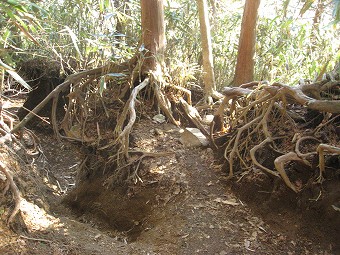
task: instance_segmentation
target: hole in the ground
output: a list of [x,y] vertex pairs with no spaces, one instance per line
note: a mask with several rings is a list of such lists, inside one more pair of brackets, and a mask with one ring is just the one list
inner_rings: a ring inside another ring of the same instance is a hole
[[[296,194],[283,184],[282,180],[272,178],[262,172],[257,172],[246,176],[239,182],[232,183],[232,189],[242,201],[246,202],[251,209],[262,217],[265,222],[269,224],[272,229],[280,231],[293,239],[297,235],[310,238],[314,243],[326,243],[334,245],[333,248],[337,255],[340,249],[338,240],[340,236],[339,228],[340,222],[339,212],[333,209],[340,202],[340,187],[338,179],[330,179],[323,182],[322,186],[306,184],[301,192]],[[309,179],[312,171],[305,171],[299,167],[299,173],[295,170],[295,176],[302,180]],[[326,175],[330,174],[330,169],[326,169]],[[292,165],[296,168],[300,166]],[[315,168],[313,172],[318,172]],[[292,167],[291,172],[294,171]]]
[[114,230],[124,234],[129,242],[135,242],[144,229],[143,223],[150,214],[153,206],[156,200],[156,194],[155,190],[149,189],[144,189],[132,196],[128,196],[127,187],[117,187],[114,189],[108,189],[102,185],[102,180],[98,180],[89,182],[84,182],[79,185],[64,198],[64,203],[71,208],[78,217],[86,215],[86,220],[90,220],[96,222],[102,229],[107,231]]

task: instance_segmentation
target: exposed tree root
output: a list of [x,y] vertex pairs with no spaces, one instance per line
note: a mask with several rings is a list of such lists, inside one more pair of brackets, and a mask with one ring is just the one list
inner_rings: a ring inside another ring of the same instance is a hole
[[182,107],[183,113],[184,113],[186,118],[194,125],[207,137],[209,137],[209,134],[205,127],[202,125],[202,121],[201,117],[196,108],[195,108],[188,103],[182,98],[180,98],[179,102]]
[[323,174],[325,171],[325,163],[324,156],[325,158],[325,153],[329,153],[333,154],[340,155],[340,147],[332,146],[333,145],[324,144],[320,143],[317,149],[317,151],[319,154],[319,162],[320,174],[318,180],[322,182]]
[[265,144],[273,142],[272,141],[272,139],[268,137],[267,138],[260,143],[261,144],[256,145],[250,150],[250,154],[253,164],[263,170],[270,174],[274,175],[275,176],[279,177],[279,174],[276,172],[272,170],[271,170],[264,166],[259,163],[255,155],[257,150],[263,147]]
[[[122,154],[128,157],[129,135],[133,125],[135,123],[136,117],[135,104],[138,93],[150,83],[149,77],[148,79],[147,77],[144,81],[134,88],[127,103],[126,104],[120,117],[115,128],[115,134],[116,138],[114,141],[107,145],[100,148],[101,149],[106,149],[115,145],[120,142],[119,152],[118,150],[117,154]],[[128,111],[129,113],[129,120],[127,125],[123,128],[124,123],[126,119]]]
[[2,162],[0,162],[0,170],[3,172],[7,179],[7,183],[5,188],[2,193],[4,196],[10,187],[10,189],[13,195],[15,205],[13,210],[10,215],[8,219],[7,224],[10,224],[13,220],[16,215],[19,211],[20,209],[21,197],[20,192],[15,183],[13,180],[13,177],[9,170],[8,170],[6,165]]
[[[11,134],[21,130],[49,101],[53,101],[52,105],[51,122],[57,140],[66,139],[79,142],[98,152],[98,160],[104,169],[118,170],[122,170],[129,160],[129,153],[130,134],[136,120],[140,115],[140,109],[146,105],[145,98],[153,100],[157,110],[165,115],[169,121],[178,126],[181,124],[180,119],[175,119],[173,109],[179,105],[184,112],[184,117],[195,125],[207,136],[210,135],[201,123],[201,118],[196,109],[192,107],[191,91],[167,82],[164,75],[152,71],[141,73],[141,65],[143,61],[143,54],[139,54],[129,61],[121,64],[115,64],[111,63],[95,69],[74,74],[67,77],[63,83],[59,85],[40,103],[24,117],[22,121],[11,130]],[[60,122],[57,119],[57,109],[59,94],[69,90],[67,106]],[[117,173],[117,176],[126,176],[126,173]],[[107,84],[104,90],[103,83]],[[88,164],[83,164],[88,168]]]
[[290,152],[286,154],[276,158],[274,161],[275,167],[278,172],[279,172],[282,178],[286,185],[296,192],[298,191],[297,187],[291,183],[290,179],[288,177],[284,168],[285,163],[292,161],[301,161],[301,158],[298,157],[296,153],[292,152]]
[[[133,180],[134,183],[138,183],[136,182],[139,181],[143,182],[141,178],[139,177],[138,172],[140,164],[144,158],[151,157],[163,157],[172,155],[176,152],[162,152],[156,153],[152,152],[136,151],[129,151],[129,153],[134,154],[143,154],[136,159],[132,160],[122,167],[122,169],[127,168],[127,167],[132,165],[137,164],[133,171],[133,173],[129,175],[129,179]],[[119,171],[119,169],[116,169],[116,171]]]
[[[279,83],[275,83],[271,86],[264,87],[270,94],[274,95],[278,93],[280,93],[280,94],[288,99],[292,98],[295,102],[301,105],[303,105],[310,109],[316,110],[322,112],[336,113],[340,113],[340,104],[338,100],[323,100],[315,99],[306,95],[297,87],[290,87],[286,85]],[[338,86],[340,83],[339,81],[338,83],[334,83],[333,86]],[[330,88],[326,87],[327,91]]]
[[[161,92],[161,87],[156,84],[153,86],[155,94],[158,104],[159,108],[163,111],[165,115],[171,122],[177,126],[179,126],[180,123],[175,119],[171,110],[171,105],[170,101],[166,96],[166,95]],[[191,97],[190,95],[190,99],[191,101]]]
[[[78,99],[82,98],[82,96],[79,89],[76,89],[80,86],[87,85],[90,81],[109,73],[116,73],[123,72],[128,67],[128,63],[118,64],[109,63],[107,65],[87,71],[85,71],[68,76],[62,84],[58,85],[55,89],[28,114],[24,118],[21,122],[14,127],[11,132],[14,133],[26,125],[26,123],[30,120],[51,100],[53,100],[52,118],[53,126],[56,127],[56,121],[55,114],[57,101],[60,93],[67,90],[71,84],[73,87],[74,93],[70,92],[69,96],[71,100],[76,98]],[[83,79],[87,79],[90,80],[82,84]],[[60,138],[57,132],[57,138],[60,139]],[[68,116],[69,112],[64,115]]]
[[[310,168],[312,167],[311,161],[318,155],[320,172],[318,180],[321,180],[325,169],[325,163],[324,154],[340,155],[339,138],[331,124],[339,125],[340,103],[338,95],[340,82],[336,81],[323,81],[318,83],[305,85],[298,87],[292,87],[279,83],[271,85],[254,82],[242,85],[237,88],[225,88],[223,101],[215,113],[214,120],[211,126],[212,136],[216,139],[228,133],[229,140],[221,147],[224,151],[224,156],[228,163],[229,169],[229,177],[234,176],[234,169],[248,169],[254,166],[273,176],[281,177],[285,184],[295,192],[300,191],[300,187],[294,185],[285,171],[285,163],[292,161],[298,161]],[[314,128],[307,130],[301,122],[306,122],[305,114],[311,110],[323,113],[323,120]],[[312,151],[306,151],[312,141]],[[268,167],[274,165],[275,169]]]
[[[0,154],[0,171],[5,175],[6,179],[5,187],[2,191],[2,196],[5,196],[10,189],[13,197],[14,203],[14,208],[10,214],[7,221],[8,226],[14,219],[20,210],[21,200],[21,195],[19,190],[16,184],[13,179],[13,174],[9,169],[8,165],[6,164],[6,160],[2,154]],[[11,127],[12,119],[8,119],[8,115],[1,114],[0,127],[1,136],[0,139],[0,146],[1,150],[4,146],[5,150],[4,151],[12,152],[17,155],[17,154],[13,148],[13,143],[18,148],[27,154],[29,154],[25,147],[21,143],[18,138],[11,134],[11,129],[7,124],[8,122]],[[28,132],[29,135],[32,135],[31,133],[26,130],[22,132]],[[34,148],[35,144],[34,137],[32,136],[33,140]]]

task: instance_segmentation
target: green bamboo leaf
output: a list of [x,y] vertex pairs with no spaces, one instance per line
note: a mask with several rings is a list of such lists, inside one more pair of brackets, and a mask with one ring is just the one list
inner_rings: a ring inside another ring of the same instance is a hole
[[29,24],[28,27],[33,33],[36,33],[37,31],[36,27],[33,25]]
[[0,68],[7,70],[11,70],[13,71],[16,69],[14,69],[8,65],[6,64],[0,59]]
[[11,35],[11,31],[8,29],[7,29],[3,32],[2,39],[4,42],[7,42],[8,37]]
[[22,15],[25,20],[27,20],[29,23],[30,24],[33,26],[34,25],[38,26],[39,28],[43,28],[42,27],[38,20],[35,16],[28,13],[24,13],[26,14]]
[[15,21],[14,23],[25,35],[26,36],[36,44],[40,46],[39,42],[29,33],[28,28],[24,23],[24,26],[23,26],[17,22]]
[[7,0],[7,3],[12,7],[15,9],[20,11],[21,12],[27,12],[26,8],[25,8],[23,4],[22,6],[22,3],[15,0]]
[[5,8],[4,10],[6,13],[6,14],[8,17],[13,19],[14,21],[16,19],[15,16],[12,11],[8,10],[10,9]]
[[102,0],[100,0],[99,3],[100,14],[101,13],[105,12],[104,11],[105,6],[104,5],[104,1]]
[[15,72],[16,71],[10,70],[6,70],[13,78],[23,86],[30,91],[33,89],[20,77],[20,75]]
[[18,15],[14,15],[15,20],[19,23],[20,23],[21,26],[24,30],[28,31],[28,28],[26,24]]
[[340,22],[340,0],[334,0],[334,4],[335,4],[334,8],[333,15],[335,19],[335,23]]
[[290,0],[285,0],[283,4],[283,8],[284,16],[286,16],[288,7],[290,3]]
[[124,22],[128,20],[133,20],[133,17],[126,14],[122,12],[118,12],[118,11],[114,14],[116,14],[118,20],[122,22]]
[[113,77],[125,77],[126,75],[122,73],[108,73],[110,74],[106,74],[106,76]]
[[67,26],[65,26],[65,30],[69,33],[70,36],[74,46],[76,50],[80,57],[81,59],[82,57],[82,55],[79,48],[77,43],[78,43],[79,40],[78,39],[74,32]]
[[103,92],[106,88],[105,76],[102,76],[100,80],[100,84],[99,91],[101,97]]
[[7,3],[11,5],[19,5],[19,2],[15,0],[7,0]]
[[0,68],[4,69],[7,72],[18,82],[23,86],[30,91],[31,90],[33,89],[20,77],[20,75],[16,73],[14,69],[6,64],[0,59]]
[[104,15],[104,18],[105,20],[110,19],[110,18],[115,16],[115,14],[113,13],[106,13],[108,14]]
[[30,3],[30,7],[31,6],[33,10],[35,9],[40,11],[43,15],[48,15],[48,11],[45,10],[45,9],[38,5],[34,3]]
[[300,14],[298,15],[303,16],[304,13],[309,10],[312,5],[315,1],[316,0],[306,0],[306,1],[303,6],[301,10],[300,9]]

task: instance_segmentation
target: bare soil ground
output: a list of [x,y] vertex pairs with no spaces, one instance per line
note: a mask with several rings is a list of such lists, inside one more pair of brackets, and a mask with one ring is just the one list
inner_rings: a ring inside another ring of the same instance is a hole
[[[10,199],[1,199],[0,254],[220,254],[339,254],[339,213],[330,206],[337,201],[322,201],[314,204],[317,194],[305,193],[297,196],[287,189],[280,180],[276,181],[259,172],[246,175],[239,182],[227,180],[223,170],[214,159],[214,152],[209,148],[186,148],[180,142],[180,130],[169,124],[158,124],[149,119],[143,119],[134,126],[132,143],[134,151],[163,152],[174,152],[170,155],[162,157],[146,157],[138,165],[138,176],[133,185],[103,185],[105,180],[84,182],[76,187],[77,169],[87,154],[79,150],[79,145],[67,143],[59,144],[51,134],[36,134],[40,137],[41,153],[28,163],[33,173],[19,173],[20,178],[25,180],[20,187],[25,190],[23,206],[19,216],[9,230],[3,221],[8,214],[6,205],[10,204]],[[333,191],[339,193],[339,182],[333,184],[338,186]],[[326,191],[331,187],[325,186]]]

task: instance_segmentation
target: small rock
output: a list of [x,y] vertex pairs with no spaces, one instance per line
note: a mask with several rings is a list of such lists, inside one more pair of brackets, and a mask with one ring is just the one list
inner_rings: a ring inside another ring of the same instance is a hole
[[163,135],[164,134],[163,130],[156,128],[155,127],[154,132],[156,135]]
[[183,145],[187,147],[193,147],[208,146],[209,142],[207,138],[203,135],[199,129],[195,128],[185,128],[183,134],[182,132],[180,140]]
[[153,119],[155,121],[159,123],[164,123],[166,119],[165,120],[165,116],[161,114],[158,114],[154,116]]
[[210,125],[214,118],[214,115],[205,115],[202,120],[203,123],[209,125]]
[[214,182],[210,181],[205,185],[210,186],[214,185],[213,184],[213,183]]
[[94,238],[96,240],[98,240],[101,236],[101,234],[97,234]]
[[180,194],[181,190],[180,187],[177,186],[173,192],[174,195],[176,195]]

